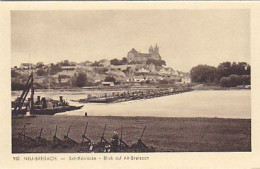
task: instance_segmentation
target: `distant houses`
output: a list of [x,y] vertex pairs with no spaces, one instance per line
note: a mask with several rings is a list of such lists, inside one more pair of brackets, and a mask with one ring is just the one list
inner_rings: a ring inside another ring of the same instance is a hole
[[150,71],[144,68],[140,68],[142,69],[138,70],[138,73],[144,74],[148,74]]
[[101,86],[104,87],[111,87],[115,86],[114,82],[107,82],[103,81],[105,82],[101,82]]
[[76,72],[76,66],[61,66],[62,70],[61,72],[58,72],[58,75],[69,76],[70,77],[74,76],[74,75]]
[[188,77],[187,75],[181,78],[181,83],[187,84],[191,83],[191,79],[189,75]]
[[35,66],[33,64],[29,63],[21,63],[20,68],[22,70],[27,70],[35,68]]
[[[123,57],[122,59],[114,59],[110,60],[104,59],[97,61],[92,62],[86,61],[79,63],[74,62],[70,62],[67,60],[60,62],[46,65],[42,62],[38,62],[37,64],[22,63],[19,68],[15,67],[11,70],[25,76],[29,74],[32,69],[35,73],[35,82],[40,84],[45,85],[50,82],[55,86],[56,85],[64,86],[67,85],[70,87],[75,84],[76,79],[79,74],[82,73],[86,74],[86,85],[95,86],[105,86],[126,85],[138,85],[168,83],[174,84],[175,83],[191,83],[191,80],[189,76],[189,73],[185,73],[175,70],[168,66],[166,64],[162,59],[159,52],[159,48],[156,43],[155,47],[151,46],[146,53],[139,52],[133,48],[127,53],[127,57]],[[107,77],[113,77],[117,80],[115,82],[111,83],[104,80]]]

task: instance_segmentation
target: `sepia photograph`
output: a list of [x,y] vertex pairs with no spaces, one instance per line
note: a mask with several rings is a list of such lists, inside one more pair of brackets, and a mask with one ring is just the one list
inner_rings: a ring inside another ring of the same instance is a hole
[[250,9],[171,9],[101,10],[93,9],[91,10],[10,10],[11,66],[11,152],[15,154],[40,153],[153,153],[199,152],[252,152],[251,127],[251,94]]

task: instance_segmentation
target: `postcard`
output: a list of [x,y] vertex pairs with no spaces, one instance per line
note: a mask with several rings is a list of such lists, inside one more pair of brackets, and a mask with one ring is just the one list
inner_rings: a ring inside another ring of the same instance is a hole
[[247,2],[43,2],[8,2],[0,4],[1,46],[1,118],[1,168],[57,168],[76,167],[99,168],[217,168],[259,168],[259,106],[258,102],[259,84],[259,27],[259,3]]

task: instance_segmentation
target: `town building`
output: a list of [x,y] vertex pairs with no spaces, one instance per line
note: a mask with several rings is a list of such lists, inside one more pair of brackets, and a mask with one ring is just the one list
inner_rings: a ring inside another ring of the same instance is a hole
[[101,82],[101,86],[105,86],[103,87],[107,86],[105,87],[111,87],[115,86],[114,82],[107,82],[103,81],[105,82]]
[[190,76],[184,76],[183,78],[182,76],[181,83],[186,83],[184,84],[191,83],[191,79]]
[[30,63],[21,63],[20,68],[22,70],[24,70],[35,69],[35,65],[34,65]]
[[138,72],[138,73],[145,74],[149,73],[150,71],[144,68],[141,68]]
[[151,73],[155,73],[156,72],[156,68],[154,64],[150,63],[152,64],[150,64],[147,66],[149,70]]
[[59,74],[57,75],[65,75],[71,77],[75,75],[76,71],[76,66],[62,66],[62,71],[57,73]]
[[127,58],[127,62],[130,63],[140,63],[145,64],[148,59],[162,60],[161,59],[161,57],[159,53],[159,48],[156,43],[156,46],[153,48],[151,45],[149,49],[149,53],[143,53],[136,51],[133,47],[129,53],[128,51]]

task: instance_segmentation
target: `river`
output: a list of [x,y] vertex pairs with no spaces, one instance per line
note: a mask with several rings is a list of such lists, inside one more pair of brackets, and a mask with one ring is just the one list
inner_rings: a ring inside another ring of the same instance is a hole
[[[179,94],[144,100],[138,100],[126,102],[105,104],[99,103],[82,103],[72,102],[69,100],[80,99],[85,97],[87,93],[85,92],[35,92],[35,96],[39,95],[56,99],[61,95],[72,105],[85,105],[81,110],[72,111],[58,114],[57,115],[68,115],[84,116],[86,112],[91,116],[144,116],[167,117],[191,117],[230,118],[251,119],[251,90],[208,90],[206,91],[195,91]],[[19,94],[16,92],[12,92],[12,101]]]

